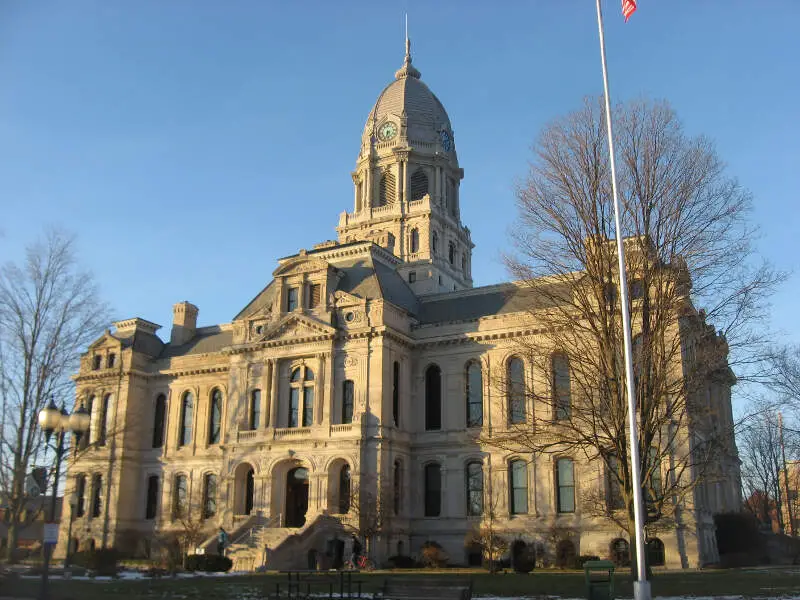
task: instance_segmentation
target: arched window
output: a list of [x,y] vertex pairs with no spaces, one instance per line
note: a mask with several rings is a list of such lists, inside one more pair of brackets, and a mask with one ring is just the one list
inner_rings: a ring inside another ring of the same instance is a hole
[[379,191],[377,205],[379,207],[394,203],[396,196],[396,180],[394,174],[389,171],[383,173],[379,182]]
[[410,253],[417,253],[419,250],[419,230],[415,228],[411,230],[410,239]]
[[399,362],[394,360],[393,367],[393,376],[392,399],[392,406],[393,424],[398,427],[399,423]]
[[455,245],[453,242],[449,242],[448,247],[448,255],[449,263],[452,265],[456,264],[455,263]]
[[388,233],[387,238],[387,250],[393,253],[394,253],[395,246],[396,240],[395,236],[391,233]]
[[339,500],[338,505],[340,514],[346,514],[350,511],[351,497],[351,470],[349,465],[343,465],[339,473]]
[[524,368],[522,359],[515,357],[508,361],[507,374],[508,404],[509,422],[515,424],[524,423],[526,419],[525,408],[525,379]]
[[574,464],[572,459],[567,458],[557,459],[556,466],[557,498],[558,513],[571,513],[575,512],[575,491]]
[[92,497],[91,518],[101,517],[102,495],[102,475],[98,474],[94,474],[92,481]]
[[441,430],[441,371],[439,367],[435,365],[430,365],[426,371],[425,376],[425,430]]
[[483,514],[483,475],[482,464],[476,461],[467,464],[465,472],[466,485],[467,511],[467,516],[479,516]]
[[436,254],[438,251],[438,234],[435,230],[432,235],[432,254]]
[[663,566],[665,563],[665,550],[663,542],[658,538],[652,538],[647,541],[648,563],[652,566]]
[[524,460],[518,459],[510,462],[508,468],[510,487],[510,500],[509,505],[511,514],[527,514],[528,510],[528,486],[527,465]]
[[567,356],[561,353],[557,353],[552,356],[551,363],[551,383],[553,392],[554,414],[556,420],[566,420],[570,418],[571,414],[570,364]]
[[261,392],[259,388],[251,391],[250,397],[249,418],[249,429],[254,430],[258,429],[261,419]]
[[203,489],[203,518],[206,519],[215,516],[217,512],[217,475],[209,473],[204,476]]
[[93,357],[92,368],[94,370],[99,370],[101,366],[102,362],[102,358],[100,355],[96,355]]
[[107,368],[113,368],[115,365],[116,356],[115,353],[109,353],[107,357],[106,364]]
[[91,395],[87,401],[86,408],[89,415],[89,428],[82,437],[81,442],[81,447],[86,448],[91,443],[95,442],[95,435],[94,433],[96,425],[96,416],[95,396]]
[[[302,427],[312,426],[313,416],[314,390],[314,373],[310,368],[303,366],[294,369],[290,376],[290,390],[288,423],[288,427],[298,427],[300,417],[302,416]],[[300,401],[302,395],[302,414],[301,412]]]
[[617,538],[610,543],[610,559],[618,566],[628,566],[630,563],[630,558],[629,543],[624,538]]
[[482,426],[483,422],[482,373],[480,363],[476,361],[470,361],[467,365],[465,378],[466,386],[465,393],[466,399],[467,427],[478,427]]
[[352,423],[354,408],[354,382],[351,380],[345,380],[343,383],[342,410],[342,423]]
[[81,474],[76,477],[75,486],[75,493],[77,500],[75,516],[79,518],[84,516],[86,504],[86,474]]
[[222,392],[218,389],[215,388],[212,392],[211,397],[209,420],[208,443],[212,445],[220,443],[221,433],[222,401]]
[[108,422],[110,418],[110,407],[111,395],[107,393],[103,398],[101,406],[101,411],[99,416],[98,431],[98,437],[97,442],[99,446],[104,446],[106,443],[108,428]]
[[173,518],[181,518],[187,516],[188,508],[188,481],[186,476],[182,474],[176,476],[174,480],[173,501]]
[[159,394],[156,399],[154,410],[154,417],[152,435],[152,448],[162,448],[164,441],[164,437],[166,410],[166,396],[163,394]]
[[400,461],[396,460],[393,466],[393,511],[395,515],[399,515],[401,510],[402,488],[402,465]]
[[192,393],[187,391],[183,394],[181,405],[181,416],[179,436],[178,445],[183,446],[190,444],[192,439],[193,418],[194,402]]
[[440,516],[441,510],[441,469],[439,464],[433,463],[425,466],[424,473],[424,516],[429,517],[436,517]]
[[428,178],[423,169],[419,168],[413,173],[409,181],[410,195],[410,200],[413,201],[422,199],[428,192],[429,186]]
[[150,520],[155,519],[157,514],[159,479],[158,475],[152,475],[148,477],[147,484],[145,519]]

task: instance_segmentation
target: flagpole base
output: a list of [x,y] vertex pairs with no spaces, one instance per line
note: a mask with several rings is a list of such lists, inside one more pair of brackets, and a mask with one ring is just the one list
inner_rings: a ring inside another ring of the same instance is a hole
[[637,581],[633,582],[634,600],[651,600],[651,587],[649,581]]

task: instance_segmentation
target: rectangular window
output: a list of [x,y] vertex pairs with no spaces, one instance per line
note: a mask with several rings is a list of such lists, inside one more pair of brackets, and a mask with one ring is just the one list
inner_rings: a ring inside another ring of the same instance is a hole
[[308,290],[309,288],[308,308],[315,308],[319,306],[321,301],[321,284],[310,284]]
[[527,514],[528,508],[527,463],[522,460],[516,460],[511,462],[509,467],[511,483],[511,498],[510,514]]
[[217,479],[215,475],[211,474],[205,475],[204,487],[203,510],[203,517],[207,519],[216,515],[217,511]]
[[76,507],[76,517],[82,517],[85,513],[85,507],[86,479],[86,475],[79,475],[76,480],[76,486],[75,493],[78,501]]
[[249,415],[249,429],[254,430],[258,428],[261,420],[261,391],[257,389],[251,392],[251,399]]
[[414,271],[408,273],[408,282],[411,283],[415,283],[416,281],[416,272],[412,272]]
[[95,518],[101,516],[102,494],[102,476],[98,474],[93,477],[92,492],[92,504],[91,517]]
[[399,426],[399,362],[395,361],[393,364],[393,377],[392,400],[392,405],[393,423],[395,426]]
[[347,424],[352,423],[354,404],[354,383],[350,380],[345,380],[343,383],[342,416],[342,423]]
[[557,461],[556,473],[557,483],[557,494],[558,512],[563,513],[571,513],[575,512],[575,496],[574,467],[572,459],[564,458]]
[[303,404],[302,427],[311,427],[313,420],[314,387],[310,386],[305,386],[303,389]]
[[156,518],[158,497],[159,477],[154,475],[148,477],[146,504],[145,519],[151,520]]
[[295,287],[291,287],[287,289],[286,312],[292,312],[298,308],[298,302],[299,288]]
[[290,388],[289,403],[288,427],[298,427],[299,409],[299,395],[300,389],[296,387]]
[[424,515],[427,517],[436,517],[440,516],[441,510],[441,470],[439,464],[430,464],[425,467],[425,477],[424,481],[425,489]]

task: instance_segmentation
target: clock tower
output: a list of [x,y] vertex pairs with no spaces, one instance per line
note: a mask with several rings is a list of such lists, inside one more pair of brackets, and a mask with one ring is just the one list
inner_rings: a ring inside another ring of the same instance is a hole
[[410,43],[407,39],[404,65],[396,72],[394,80],[381,92],[366,121],[355,170],[352,174],[354,186],[354,211],[342,213],[337,230],[340,243],[370,240],[389,250],[403,261],[398,270],[414,291],[420,295],[472,288],[471,265],[472,244],[469,229],[462,225],[460,214],[460,184],[464,171],[459,168],[451,122],[441,102],[420,79],[420,73],[412,64]]

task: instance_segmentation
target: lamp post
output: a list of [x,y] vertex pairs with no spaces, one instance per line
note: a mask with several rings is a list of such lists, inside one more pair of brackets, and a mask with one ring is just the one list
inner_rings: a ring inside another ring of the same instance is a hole
[[[55,444],[53,448],[56,457],[53,487],[50,508],[49,524],[54,525],[56,521],[56,508],[58,483],[60,476],[61,462],[65,453],[65,440],[67,433],[72,432],[76,445],[80,442],[82,435],[89,429],[90,421],[90,416],[82,404],[71,416],[62,405],[60,411],[56,406],[52,396],[49,404],[39,412],[38,423],[44,434],[46,442],[49,446],[52,435],[56,434]],[[54,544],[49,540],[45,540],[43,544],[43,566],[40,598],[44,600],[48,599],[49,566]],[[47,530],[47,522],[44,526]]]

